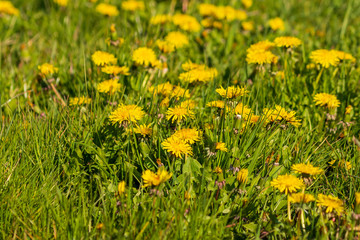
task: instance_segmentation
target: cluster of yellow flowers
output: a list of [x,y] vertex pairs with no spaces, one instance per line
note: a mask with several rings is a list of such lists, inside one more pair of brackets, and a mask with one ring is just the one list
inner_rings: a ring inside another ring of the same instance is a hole
[[187,71],[179,75],[179,79],[185,82],[193,83],[196,82],[201,82],[206,83],[213,80],[218,75],[218,71],[214,68],[210,68],[205,65],[201,65],[193,63],[189,60],[189,61],[183,64],[182,65],[183,70]]

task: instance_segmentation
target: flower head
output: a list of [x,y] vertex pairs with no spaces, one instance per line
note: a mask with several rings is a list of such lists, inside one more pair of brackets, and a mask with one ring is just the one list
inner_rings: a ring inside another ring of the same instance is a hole
[[326,207],[326,213],[329,213],[333,211],[334,210],[339,214],[340,214],[344,211],[343,202],[338,198],[330,195],[326,195],[320,194],[318,195],[317,206],[321,207]]
[[142,1],[129,0],[127,1],[123,1],[121,5],[122,9],[125,10],[129,11],[144,10],[145,8],[144,2]]
[[151,126],[150,128],[151,124],[145,125],[147,124],[143,124],[141,125],[135,127],[137,128],[134,128],[134,132],[137,134],[141,134],[143,137],[148,136],[149,136],[152,134],[152,130]]
[[115,5],[108,4],[104,3],[100,3],[100,4],[96,6],[95,10],[101,14],[108,16],[115,16],[119,15],[119,12]]
[[247,120],[251,114],[251,108],[247,107],[249,106],[244,105],[241,103],[239,103],[235,108],[235,114],[239,115],[243,118],[246,122]]
[[304,193],[294,193],[290,195],[289,196],[289,201],[293,203],[308,203],[314,201],[315,201],[315,199],[313,195]]
[[125,187],[126,185],[125,181],[121,181],[118,185],[118,192],[121,197],[122,193],[123,195],[125,191]]
[[271,186],[272,186],[276,188],[281,192],[285,192],[285,194],[296,192],[297,190],[302,188],[303,186],[304,188],[304,184],[302,180],[293,175],[292,175],[284,174],[286,175],[281,175],[279,176],[275,179],[271,181]]
[[41,75],[46,76],[48,76],[58,72],[58,68],[54,67],[53,65],[48,63],[44,63],[44,64],[38,66],[38,70],[40,71]]
[[124,121],[136,122],[137,121],[142,119],[145,114],[145,113],[142,109],[142,108],[136,105],[126,105],[122,104],[114,111],[110,113],[109,119],[113,124],[117,123],[121,123]]
[[225,89],[221,86],[220,88],[216,89],[216,92],[220,94],[223,97],[225,97],[229,99],[234,98],[241,96],[246,96],[249,91],[244,87],[243,88],[232,86],[229,87]]
[[112,94],[116,92],[120,91],[121,87],[121,84],[117,82],[119,81],[115,79],[111,79],[102,82],[98,84],[97,89],[99,92]]
[[68,0],[54,0],[55,3],[59,5],[64,7],[67,6],[68,2]]
[[357,60],[350,54],[342,51],[336,50],[331,50],[331,52],[335,54],[339,59],[340,60],[351,60],[349,61],[354,62]]
[[254,63],[257,64],[261,65],[266,64],[275,63],[278,61],[278,57],[276,56],[271,52],[269,51],[259,50],[257,51],[248,51],[246,57],[246,61],[250,64]]
[[188,72],[181,73],[179,76],[179,79],[184,81],[187,82],[192,83],[197,81],[200,82],[208,82],[213,80],[218,74],[217,70],[214,68],[208,68],[207,66],[193,63],[190,61],[182,65],[183,69]]
[[287,48],[296,47],[302,44],[302,41],[299,39],[295,37],[287,36],[282,36],[284,37],[279,37],[275,38],[274,43],[275,43],[277,47],[285,47]]
[[315,105],[319,105],[325,107],[329,109],[333,109],[338,107],[340,106],[340,102],[335,95],[324,93],[319,93],[314,96],[314,99]]
[[216,143],[215,144],[215,149],[221,151],[226,152],[229,150],[226,148],[226,144],[223,142],[218,142]]
[[333,66],[337,66],[339,62],[339,58],[337,53],[333,51],[331,51],[324,49],[319,49],[321,50],[316,50],[311,52],[310,54],[310,58],[314,63],[319,64],[323,67],[327,68],[331,65]]
[[157,40],[156,43],[157,47],[164,53],[170,53],[175,51],[175,45],[173,43],[166,41],[161,40]]
[[86,97],[73,97],[75,98],[70,98],[69,103],[70,106],[78,105],[87,104],[91,103],[91,100],[93,99]]
[[272,109],[264,108],[263,110],[265,117],[266,121],[268,122],[279,123],[284,122],[292,125],[296,127],[299,127],[301,124],[301,120],[300,120],[295,117],[296,113],[295,111],[291,111],[289,112],[285,109],[280,106],[276,105],[275,108],[276,109]]
[[206,106],[211,107],[216,107],[222,109],[225,107],[225,102],[220,100],[216,100],[218,101],[212,101],[207,103]]
[[245,183],[247,182],[248,174],[248,169],[240,169],[238,173],[237,174],[237,180],[241,183]]
[[281,18],[277,17],[276,18],[270,19],[268,22],[268,23],[272,30],[277,31],[275,30],[279,30],[283,31],[285,29],[284,22]]
[[168,173],[164,168],[159,168],[157,172],[158,173],[155,173],[149,170],[147,170],[142,174],[142,178],[144,181],[144,183],[143,187],[153,186],[157,186],[167,181],[172,177],[172,173]]
[[156,15],[152,17],[151,16],[150,23],[151,24],[153,25],[164,24],[168,22],[171,21],[172,17],[170,15],[160,14],[161,15]]
[[176,49],[181,48],[185,46],[189,45],[189,41],[187,36],[185,34],[175,31],[177,32],[172,32],[168,33],[168,34],[165,38],[166,42],[173,45]]
[[189,15],[183,14],[175,14],[172,18],[173,23],[178,26],[183,30],[193,32],[199,32],[201,27],[200,23],[199,23],[195,17]]
[[313,165],[309,163],[306,164],[302,163],[298,163],[300,164],[296,164],[292,165],[291,169],[297,173],[305,174],[306,175],[310,175],[312,176],[321,174],[324,171],[318,167],[314,167]]
[[125,66],[119,67],[121,66],[114,66],[110,65],[112,66],[106,66],[101,68],[101,71],[107,74],[110,74],[115,76],[120,74],[125,75],[130,75],[129,71],[129,67]]
[[360,192],[356,192],[355,195],[356,204],[359,205],[360,205]]
[[3,14],[12,15],[18,16],[19,14],[19,10],[13,6],[13,4],[9,1],[0,1],[0,14],[3,13]]
[[96,51],[91,57],[92,60],[96,66],[104,66],[108,64],[115,64],[117,62],[117,58],[112,54],[106,52],[100,51]]
[[195,117],[194,112],[187,107],[180,106],[176,106],[173,108],[169,108],[166,113],[166,119],[169,120],[170,120],[171,118],[172,122],[179,121],[189,118],[194,119]]
[[177,157],[182,158],[183,155],[188,156],[188,155],[192,155],[192,150],[190,144],[185,142],[185,141],[175,136],[172,136],[168,138],[163,142],[162,143],[163,149],[167,150],[169,152]]
[[156,57],[155,53],[152,49],[145,47],[140,47],[133,52],[132,59],[136,64],[146,66],[144,67],[151,65],[151,66],[155,66],[156,65],[158,61]]

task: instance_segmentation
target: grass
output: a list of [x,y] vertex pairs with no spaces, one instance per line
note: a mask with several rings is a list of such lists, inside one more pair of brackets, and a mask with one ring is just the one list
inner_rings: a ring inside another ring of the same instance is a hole
[[[0,239],[228,239],[265,238],[334,239],[359,237],[359,208],[355,200],[355,193],[359,191],[360,175],[359,81],[360,71],[358,63],[345,62],[323,70],[307,68],[311,51],[319,49],[336,49],[346,51],[358,59],[360,52],[359,43],[360,3],[356,1],[325,0],[307,1],[256,1],[247,11],[249,20],[254,21],[255,29],[249,32],[241,30],[241,21],[223,22],[224,28],[210,30],[206,38],[201,32],[190,33],[183,31],[190,39],[190,45],[169,54],[162,54],[153,42],[180,28],[170,24],[159,26],[149,24],[150,17],[157,14],[182,12],[182,1],[145,1],[145,10],[132,13],[122,10],[119,2],[111,1],[120,11],[120,15],[115,17],[102,16],[94,10],[97,4],[84,0],[73,0],[64,8],[51,1],[29,1],[13,0],[13,5],[21,11],[19,16],[0,15],[0,116]],[[292,222],[288,221],[287,196],[270,185],[271,181],[280,175],[292,173],[291,165],[309,162],[325,171],[319,177],[306,179],[306,192],[316,197],[320,194],[337,196],[343,202],[345,210],[341,215],[336,211],[327,214],[315,201],[308,204],[291,204]],[[301,123],[299,128],[284,123],[265,126],[265,117],[253,125],[226,112],[205,106],[209,101],[223,100],[215,89],[234,85],[245,87],[250,91],[248,95],[237,99],[251,108],[254,114],[261,115],[263,109],[279,105],[288,110],[294,110]],[[169,107],[159,106],[164,97],[149,92],[148,87],[167,82],[189,89],[192,100],[196,102],[195,119],[173,123],[165,118],[167,110],[185,99],[171,99]],[[296,36],[304,42],[290,54],[279,47],[271,51],[280,58],[278,63],[261,66],[246,63],[246,50],[252,44],[265,39],[272,41],[279,36]],[[97,92],[97,83],[110,78],[91,62],[91,55],[98,50],[109,52],[117,56],[119,65],[130,67],[130,75],[118,77],[122,87],[121,91],[111,95]],[[149,137],[129,133],[125,128],[134,128],[135,124],[124,126],[111,124],[108,117],[120,103],[142,106],[146,114],[140,123],[151,124],[154,133]],[[163,149],[161,143],[179,128],[198,128],[202,133],[202,140],[192,145],[193,156],[177,158]],[[219,74],[214,80],[204,84],[190,84],[179,81],[178,75],[183,72],[181,67],[188,59],[217,69]],[[165,73],[135,65],[131,57],[134,49],[147,45],[166,60],[169,72]],[[143,188],[142,174],[147,169],[157,172],[159,159],[166,169],[173,174],[170,180],[158,186]],[[314,104],[314,95],[323,92],[336,95],[341,105],[332,111]],[[39,73],[38,66],[47,61],[60,69],[53,81],[54,89]],[[105,40],[111,36],[110,27],[113,22],[116,27],[118,36],[125,38],[122,46],[108,46]],[[274,31],[266,25],[269,18],[281,17],[285,23],[285,31]],[[68,98],[86,96],[93,100],[90,104],[70,107]],[[189,1],[187,13],[202,21],[197,6],[201,1]],[[247,184],[239,183],[235,169],[249,169]],[[241,1],[211,1],[217,5],[229,5],[237,9],[243,9]],[[211,156],[216,142],[224,142],[228,150]],[[117,186],[121,180],[126,182],[126,192],[120,195]],[[347,105],[353,105],[353,113],[345,115]],[[284,79],[273,74],[284,70]],[[335,112],[335,119],[331,120],[327,114]],[[223,173],[213,172],[219,166]],[[226,184],[221,188],[218,184],[225,180]]]

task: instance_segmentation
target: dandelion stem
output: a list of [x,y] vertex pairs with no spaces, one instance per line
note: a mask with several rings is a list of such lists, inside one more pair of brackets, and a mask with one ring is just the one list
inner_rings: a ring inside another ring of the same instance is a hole
[[291,217],[291,209],[289,195],[287,197],[287,203],[288,217],[289,222],[292,222]]

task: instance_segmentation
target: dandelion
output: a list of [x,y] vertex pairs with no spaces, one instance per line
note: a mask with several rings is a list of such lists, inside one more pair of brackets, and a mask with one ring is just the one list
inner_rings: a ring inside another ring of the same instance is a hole
[[214,171],[215,173],[220,174],[223,172],[221,168],[218,166],[214,169]]
[[156,186],[157,186],[167,181],[172,177],[172,173],[167,172],[164,168],[162,168],[162,167],[158,169],[157,173],[152,172],[151,170],[147,170],[142,174],[142,178],[144,182],[144,183],[143,187]]
[[186,120],[187,118],[194,119],[195,117],[194,112],[188,108],[187,107],[177,106],[173,107],[175,108],[169,108],[166,113],[166,119],[169,120],[171,119],[173,121],[171,122],[180,121],[184,119]]
[[349,61],[354,62],[357,60],[350,54],[342,51],[336,50],[329,50],[333,53],[340,59],[338,60],[351,60]]
[[283,31],[285,29],[284,22],[281,18],[277,17],[276,18],[270,19],[268,22],[269,25],[271,29],[275,31],[279,30]]
[[150,128],[151,124],[145,125],[147,124],[143,124],[138,126],[137,125],[134,129],[134,131],[136,134],[140,134],[144,137],[149,136],[152,134],[152,130],[151,126]]
[[208,82],[213,80],[218,74],[217,70],[214,68],[209,68],[204,65],[198,65],[198,67],[190,70],[188,72],[182,73],[179,75],[179,79],[184,81],[187,82],[192,83],[197,81],[200,82]]
[[275,46],[275,43],[271,42],[267,40],[263,40],[265,41],[260,41],[254,44],[250,45],[250,46],[247,50],[247,52],[265,51],[268,51]]
[[320,194],[318,195],[317,206],[322,207],[326,207],[326,213],[330,213],[334,211],[334,210],[339,214],[340,214],[344,211],[343,202],[338,198],[330,195],[326,195]]
[[95,10],[101,14],[108,16],[115,16],[119,15],[119,12],[115,5],[108,4],[104,3],[100,3],[100,4],[96,6]]
[[340,102],[335,95],[324,93],[319,93],[315,95],[314,98],[315,105],[319,105],[323,107],[325,107],[329,109],[333,109],[338,107],[340,106]]
[[299,39],[295,37],[287,36],[283,36],[285,37],[279,37],[275,38],[274,42],[277,47],[284,47],[289,48],[296,47],[302,44],[302,41]]
[[122,9],[125,10],[129,11],[144,10],[145,8],[144,2],[142,1],[128,0],[130,1],[123,1],[121,5]]
[[253,2],[252,0],[241,0],[241,2],[244,6],[246,8],[250,8],[252,6]]
[[201,3],[199,6],[199,11],[200,15],[205,16],[210,16],[214,15],[215,11],[216,13],[217,7],[215,5],[206,3]]
[[164,24],[168,22],[171,21],[172,17],[169,15],[159,14],[161,15],[156,15],[152,17],[151,16],[150,23],[151,24],[153,25]]
[[120,74],[123,75],[130,75],[129,71],[129,67],[125,66],[106,66],[101,68],[101,71],[107,74],[110,74],[116,76]]
[[154,87],[155,86],[150,87],[149,90],[150,93],[159,94],[163,94],[161,95],[167,96],[171,95],[172,92],[174,88],[174,85],[170,84],[169,82],[165,82],[167,83],[160,84]]
[[67,6],[68,2],[68,0],[54,0],[55,3],[63,7]]
[[172,22],[183,30],[193,32],[199,32],[201,28],[201,27],[200,23],[196,20],[196,18],[189,15],[183,14],[175,14],[172,18]]
[[316,50],[311,52],[310,54],[310,58],[314,63],[319,64],[323,67],[327,68],[331,65],[333,66],[337,66],[339,62],[339,58],[337,53],[333,51],[331,51],[324,49],[319,49],[321,50]]
[[134,105],[128,105],[120,104],[120,106],[114,111],[110,113],[109,119],[113,124],[117,123],[121,123],[120,124],[125,121],[131,122],[135,122],[141,120],[145,114],[141,107]]
[[355,195],[355,200],[357,205],[360,205],[360,192],[356,192]]
[[279,123],[284,122],[294,126],[294,127],[298,127],[301,125],[301,121],[295,117],[296,113],[295,111],[291,111],[289,112],[280,106],[276,105],[275,108],[276,109],[272,109],[264,108],[263,111],[266,121],[267,122]]
[[281,192],[285,192],[286,195],[290,193],[296,192],[297,190],[302,188],[305,186],[302,180],[293,175],[284,174],[286,175],[281,175],[279,176],[275,179],[271,181],[271,186],[275,187],[276,188]]
[[58,72],[58,68],[54,67],[53,65],[48,63],[44,63],[44,64],[38,66],[38,70],[40,71],[41,75],[46,76],[48,76]]
[[121,84],[117,82],[119,81],[115,79],[111,79],[102,82],[98,84],[97,89],[99,92],[104,93],[112,94],[116,92],[120,91],[121,87]]
[[188,155],[192,155],[192,150],[190,144],[185,142],[185,141],[175,136],[172,136],[168,138],[163,142],[162,143],[163,149],[167,150],[169,152],[173,155],[179,158],[182,158],[183,155],[188,156]]
[[242,28],[246,31],[253,31],[254,29],[254,22],[252,21],[245,21],[241,23]]
[[246,122],[247,120],[251,114],[251,110],[248,106],[244,105],[241,103],[239,103],[235,108],[235,114],[240,115],[242,119],[243,117]]
[[258,50],[260,51],[248,51],[246,57],[246,61],[250,64],[254,63],[257,64],[262,65],[266,63],[268,64],[272,63],[276,63],[278,61],[278,57],[273,54],[272,52],[268,51]]
[[353,111],[353,107],[350,105],[348,105],[345,110],[345,114],[348,115]]
[[294,193],[290,195],[289,196],[289,201],[293,203],[308,203],[314,201],[315,201],[315,199],[313,195],[312,194],[300,193]]
[[186,128],[185,129],[181,129],[176,131],[173,135],[173,136],[182,140],[186,142],[186,143],[193,144],[201,140],[201,132],[196,129]]
[[313,176],[318,175],[324,172],[323,171],[323,170],[318,167],[314,167],[313,165],[309,163],[306,164],[302,163],[298,163],[300,164],[296,164],[292,165],[291,169],[297,173],[301,173],[301,174]]
[[225,102],[220,100],[216,100],[218,101],[212,101],[207,103],[206,106],[211,107],[216,107],[222,109],[225,107]]
[[237,174],[237,180],[241,183],[245,183],[247,182],[248,174],[248,169],[240,169],[238,173]]
[[186,108],[191,109],[195,108],[196,102],[193,100],[186,100],[182,102],[181,101],[180,106]]
[[189,43],[188,37],[184,34],[180,32],[170,32],[165,38],[166,41],[171,44],[176,48],[181,48],[190,44]]
[[145,67],[150,65],[155,66],[158,60],[157,61],[156,56],[153,50],[149,48],[144,47],[140,47],[133,52],[132,59],[137,65],[141,65],[145,66]]
[[75,98],[70,98],[69,103],[70,106],[79,105],[87,104],[91,103],[92,99],[87,97],[73,97]]
[[117,58],[112,54],[106,52],[100,51],[96,51],[91,57],[92,60],[96,66],[104,66],[108,64],[115,64],[117,62]]
[[216,89],[216,92],[220,94],[223,97],[225,97],[229,99],[234,98],[241,96],[246,96],[249,91],[244,87],[240,88],[240,87],[231,86],[225,89],[221,86],[220,88]]
[[19,10],[13,6],[13,4],[9,1],[0,1],[0,14],[14,15],[17,16],[19,15]]
[[226,152],[229,150],[226,148],[226,144],[223,142],[218,142],[216,143],[215,144],[215,149],[221,151]]
[[175,46],[174,44],[167,41],[159,40],[157,40],[155,44],[156,44],[159,49],[164,53],[170,53],[175,51]]
[[125,191],[125,187],[126,185],[125,181],[121,181],[118,185],[118,192],[119,196],[123,195]]

